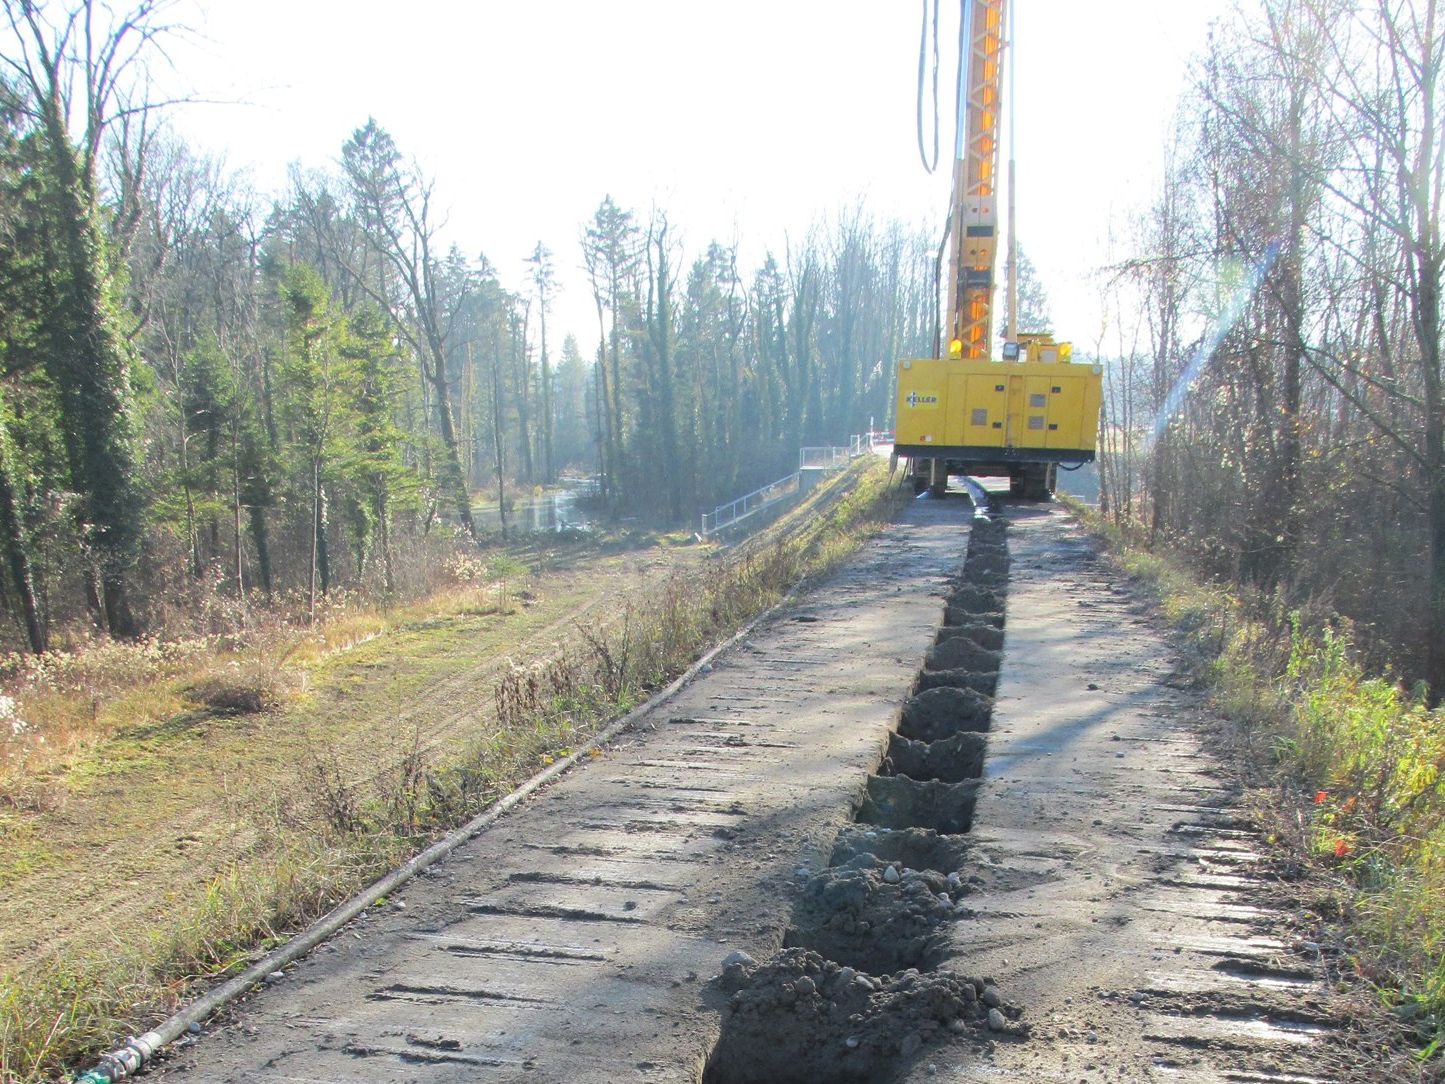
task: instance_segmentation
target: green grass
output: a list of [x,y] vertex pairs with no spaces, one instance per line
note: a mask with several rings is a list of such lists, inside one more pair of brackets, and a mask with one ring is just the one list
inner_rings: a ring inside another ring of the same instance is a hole
[[1339,948],[1341,970],[1371,990],[1401,1019],[1413,1023],[1423,1059],[1437,1059],[1445,1039],[1445,709],[1428,707],[1421,689],[1405,689],[1388,675],[1367,673],[1354,657],[1350,624],[1334,615],[1289,608],[1278,600],[1199,580],[1176,559],[1147,551],[1138,540],[1076,507],[1093,531],[1104,538],[1121,566],[1152,592],[1166,616],[1186,637],[1199,681],[1210,689],[1223,713],[1236,722],[1247,777],[1255,786],[1253,801],[1271,830],[1270,840],[1310,866],[1325,887],[1315,895],[1314,916]]

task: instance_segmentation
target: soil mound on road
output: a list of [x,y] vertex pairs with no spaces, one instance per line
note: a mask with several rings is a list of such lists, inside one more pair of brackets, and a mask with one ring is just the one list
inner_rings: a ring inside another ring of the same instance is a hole
[[912,968],[932,969],[948,954],[941,928],[955,920],[954,897],[967,891],[956,873],[952,879],[934,871],[919,871],[885,863],[865,854],[844,867],[825,870],[808,880],[795,915],[796,925],[786,933],[785,946],[811,949],[830,959],[876,975]]
[[932,829],[918,828],[886,829],[867,826],[849,825],[838,835],[830,859],[830,865],[845,866],[861,855],[867,855],[884,863],[895,863],[908,868],[948,872],[962,870],[969,856],[970,846],[966,840],[957,836],[941,835]]
[[936,642],[940,644],[948,640],[963,638],[969,639],[979,646],[992,651],[1000,651],[1003,646],[1004,634],[1001,627],[982,622],[973,621],[960,624],[942,626],[936,635]]
[[704,1075],[704,1084],[815,1084],[822,1081],[890,1082],[900,1079],[917,1053],[950,1033],[987,1028],[988,1006],[983,1003],[984,981],[943,974],[922,975],[912,970],[876,978],[803,949],[786,949],[765,964],[734,963],[725,970],[720,984],[731,993],[720,1039]]
[[[950,737],[962,731],[978,732],[988,730],[993,707],[992,699],[970,688],[938,687],[917,694],[905,702],[897,732],[908,739],[930,742]],[[968,641],[955,641],[981,651]]]
[[996,691],[999,673],[990,671],[974,671],[963,668],[937,670],[921,670],[915,680],[914,689],[915,695],[936,688],[951,688],[970,689],[991,698]]
[[976,671],[999,671],[1003,657],[1000,652],[984,648],[965,638],[947,639],[934,646],[928,653],[925,664],[926,669],[936,670],[961,668]]
[[867,795],[856,817],[859,822],[890,828],[924,827],[948,834],[962,834],[970,830],[980,782],[976,780],[954,783],[931,781],[917,781],[907,777],[870,775],[867,782]]
[[954,621],[952,615],[956,610],[959,614],[968,615],[982,613],[1001,613],[1004,609],[1004,601],[1001,593],[973,584],[962,584],[949,594],[948,600],[949,620]]

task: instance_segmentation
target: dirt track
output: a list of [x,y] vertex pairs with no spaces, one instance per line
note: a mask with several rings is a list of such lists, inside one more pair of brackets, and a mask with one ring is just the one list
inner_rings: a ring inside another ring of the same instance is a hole
[[[571,553],[572,563],[530,581],[542,598],[500,614],[483,612],[430,616],[405,623],[309,668],[305,675],[314,691],[275,713],[215,717],[189,712],[155,723],[125,728],[35,784],[39,798],[9,809],[0,797],[0,840],[25,842],[32,852],[26,861],[0,862],[0,960],[18,972],[56,952],[82,953],[91,945],[144,948],[147,932],[201,906],[209,883],[239,863],[275,860],[276,819],[286,820],[286,802],[309,805],[309,760],[337,763],[365,790],[409,756],[460,747],[494,719],[493,688],[512,658],[547,657],[581,620],[616,613],[675,568],[687,568],[698,559],[685,549]],[[96,892],[96,869],[124,870]]]
[[[1310,1081],[1353,1077],[1332,1036],[1331,1008],[1309,968],[1270,935],[1250,832],[1230,809],[1231,794],[1202,745],[1195,694],[1172,688],[1170,653],[1137,604],[1117,590],[1072,522],[1059,509],[1015,508],[1006,559],[995,531],[979,531],[960,579],[969,527],[966,502],[921,500],[832,581],[771,621],[609,751],[484,836],[169,1058],[158,1074],[232,1081],[619,1081],[1033,1080]],[[1007,580],[1007,626],[996,707],[987,670],[1001,621],[988,617]],[[934,667],[904,711],[900,735],[889,737],[927,654]],[[985,782],[970,780],[986,744]]]

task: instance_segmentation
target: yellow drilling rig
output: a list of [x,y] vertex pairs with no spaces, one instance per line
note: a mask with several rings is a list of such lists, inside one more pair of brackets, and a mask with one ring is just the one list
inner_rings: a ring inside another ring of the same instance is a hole
[[950,474],[1009,477],[1012,495],[1045,500],[1053,493],[1057,469],[1094,460],[1102,382],[1100,367],[1072,362],[1070,342],[1056,342],[1048,333],[1018,330],[1013,162],[1009,170],[1009,245],[1007,309],[1001,360],[992,360],[994,274],[998,244],[998,165],[1007,0],[963,0],[965,36],[960,85],[960,128],[948,222],[944,324],[948,346],[945,356],[899,362],[894,431],[896,456],[907,457],[916,492],[945,493]]

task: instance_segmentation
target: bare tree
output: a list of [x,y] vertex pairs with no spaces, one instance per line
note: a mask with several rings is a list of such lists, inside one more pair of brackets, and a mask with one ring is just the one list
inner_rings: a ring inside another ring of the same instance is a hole
[[547,344],[547,321],[552,293],[556,285],[555,269],[550,251],[539,241],[527,261],[531,268],[532,283],[536,292],[540,343],[540,351],[543,472],[543,481],[550,484],[556,477],[553,448],[553,432],[555,424],[551,368]]

